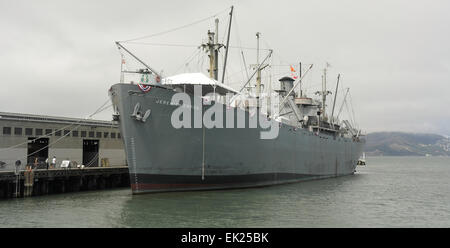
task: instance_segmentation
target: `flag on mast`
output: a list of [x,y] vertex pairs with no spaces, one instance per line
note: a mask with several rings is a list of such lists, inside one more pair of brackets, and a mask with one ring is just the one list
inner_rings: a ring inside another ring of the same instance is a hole
[[291,75],[293,79],[297,79],[298,78],[295,73],[296,72],[294,68],[291,66],[290,65]]

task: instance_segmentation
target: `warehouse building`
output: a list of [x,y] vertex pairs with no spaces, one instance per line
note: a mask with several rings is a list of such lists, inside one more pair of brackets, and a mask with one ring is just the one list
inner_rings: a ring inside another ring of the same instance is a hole
[[58,117],[26,114],[10,113],[0,112],[0,169],[14,169],[16,161],[20,159],[22,168],[27,164],[37,165],[40,167],[47,167],[45,162],[48,157],[50,162],[55,155],[58,167],[64,159],[71,161],[71,166],[78,165],[82,165],[90,167],[105,166],[125,166],[126,162],[122,138],[117,125],[110,121],[80,119],[76,118]]

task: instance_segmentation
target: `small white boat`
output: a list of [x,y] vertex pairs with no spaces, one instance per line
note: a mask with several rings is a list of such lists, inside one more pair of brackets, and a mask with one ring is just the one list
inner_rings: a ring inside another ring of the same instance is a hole
[[365,153],[364,152],[362,158],[359,159],[357,163],[357,165],[364,166],[366,165]]

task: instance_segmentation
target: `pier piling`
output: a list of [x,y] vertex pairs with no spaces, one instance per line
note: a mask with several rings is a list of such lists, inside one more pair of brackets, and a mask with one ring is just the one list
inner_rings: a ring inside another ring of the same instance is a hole
[[47,169],[23,170],[18,172],[10,171],[0,171],[0,199],[10,198],[14,197],[18,198],[69,192],[75,192],[87,190],[100,190],[121,187],[125,187],[129,186],[129,176],[128,167],[122,166],[120,167],[90,167],[81,169],[77,168],[63,169]]

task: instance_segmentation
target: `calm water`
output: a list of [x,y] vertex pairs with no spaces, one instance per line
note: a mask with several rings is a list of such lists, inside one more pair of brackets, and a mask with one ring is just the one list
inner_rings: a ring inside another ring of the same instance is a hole
[[0,200],[0,227],[450,227],[450,158],[432,157],[368,157],[368,165],[364,167],[358,166],[356,174],[352,176],[261,188],[220,191],[174,193],[164,193],[132,196],[129,189],[88,192],[37,197],[24,199]]

